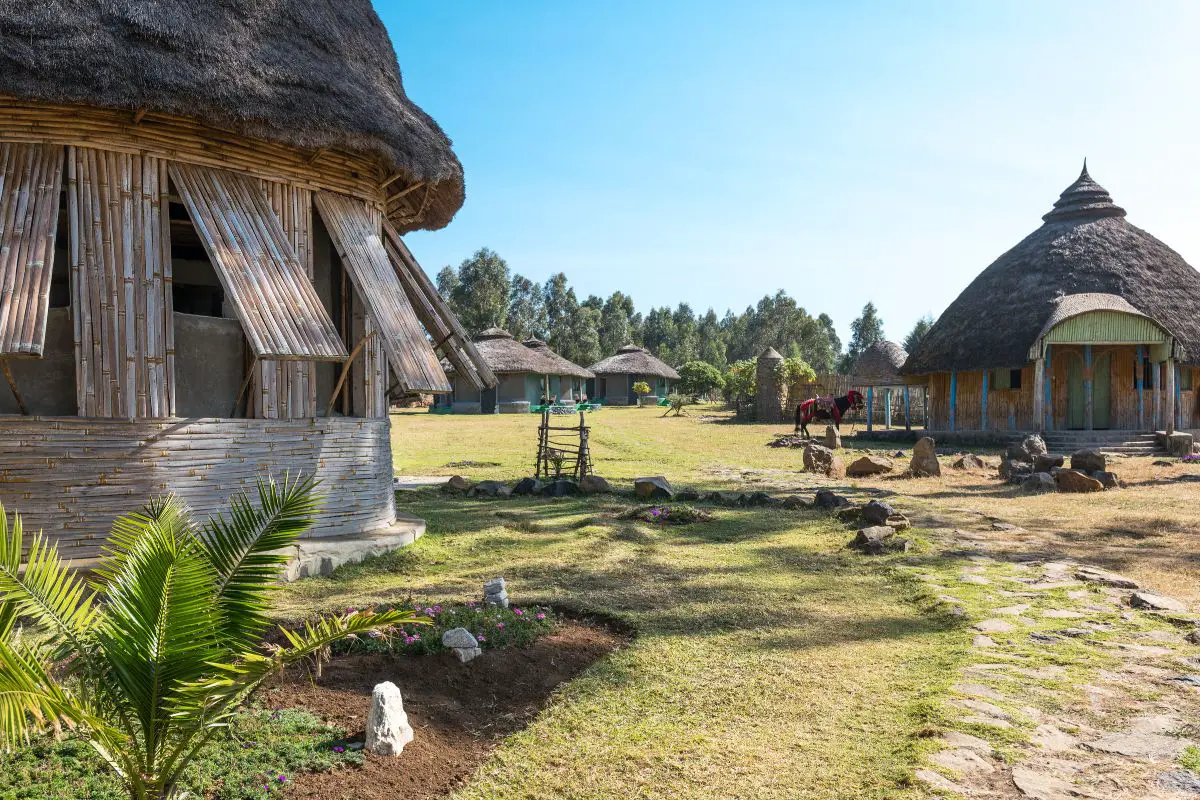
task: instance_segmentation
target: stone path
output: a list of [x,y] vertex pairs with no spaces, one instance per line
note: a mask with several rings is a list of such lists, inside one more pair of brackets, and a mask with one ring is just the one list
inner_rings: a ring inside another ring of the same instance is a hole
[[1039,559],[1012,561],[992,551],[1014,527],[981,516],[975,529],[940,527],[938,519],[913,520],[940,540],[938,551],[910,569],[927,584],[931,601],[956,616],[970,620],[975,632],[971,650],[941,711],[939,744],[917,775],[934,797],[1050,800],[1101,798],[1108,800],[1179,800],[1200,798],[1200,775],[1183,766],[1200,764],[1200,725],[1200,648],[1184,639],[1198,619],[1180,605],[1131,599],[1142,587],[1122,576],[1071,561]]

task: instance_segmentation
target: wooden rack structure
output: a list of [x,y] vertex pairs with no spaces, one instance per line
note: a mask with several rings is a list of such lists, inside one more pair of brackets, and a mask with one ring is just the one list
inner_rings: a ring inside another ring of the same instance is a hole
[[577,481],[593,473],[588,442],[590,429],[586,424],[585,412],[580,412],[578,425],[551,425],[551,412],[547,409],[541,412],[541,422],[539,428],[538,448],[535,478],[571,478]]

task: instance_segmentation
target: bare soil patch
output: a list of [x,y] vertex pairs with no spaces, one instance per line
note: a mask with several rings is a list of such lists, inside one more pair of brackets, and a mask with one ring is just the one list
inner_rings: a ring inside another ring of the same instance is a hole
[[629,639],[595,624],[568,620],[529,647],[492,650],[464,665],[449,653],[426,656],[351,655],[334,659],[317,679],[304,669],[290,669],[259,694],[262,704],[279,708],[301,707],[346,730],[349,742],[362,742],[372,688],[382,681],[392,681],[400,688],[415,738],[399,757],[378,757],[367,753],[362,768],[296,775],[288,797],[327,800],[391,800],[397,797],[416,799],[444,797],[460,785],[481,765],[503,738],[521,729],[546,706],[554,690],[609,653],[625,645]]

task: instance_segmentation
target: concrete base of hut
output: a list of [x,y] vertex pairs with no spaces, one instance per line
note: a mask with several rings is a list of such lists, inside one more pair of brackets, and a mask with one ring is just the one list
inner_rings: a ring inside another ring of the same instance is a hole
[[397,515],[397,522],[392,526],[385,529],[359,534],[303,539],[290,549],[291,553],[284,576],[284,581],[291,582],[302,578],[328,575],[343,564],[359,563],[367,558],[384,554],[414,544],[426,531],[426,522],[420,518]]

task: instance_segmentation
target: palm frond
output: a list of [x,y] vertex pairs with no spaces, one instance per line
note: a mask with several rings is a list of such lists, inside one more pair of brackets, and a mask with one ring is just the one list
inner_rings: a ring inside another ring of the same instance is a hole
[[216,597],[222,636],[228,647],[235,652],[253,647],[268,624],[268,594],[276,587],[280,571],[288,557],[286,550],[304,532],[309,529],[320,505],[314,479],[300,476],[286,479],[279,485],[274,480],[258,481],[258,503],[256,508],[243,493],[232,497],[229,515],[213,517],[200,533],[205,550],[217,576]]

